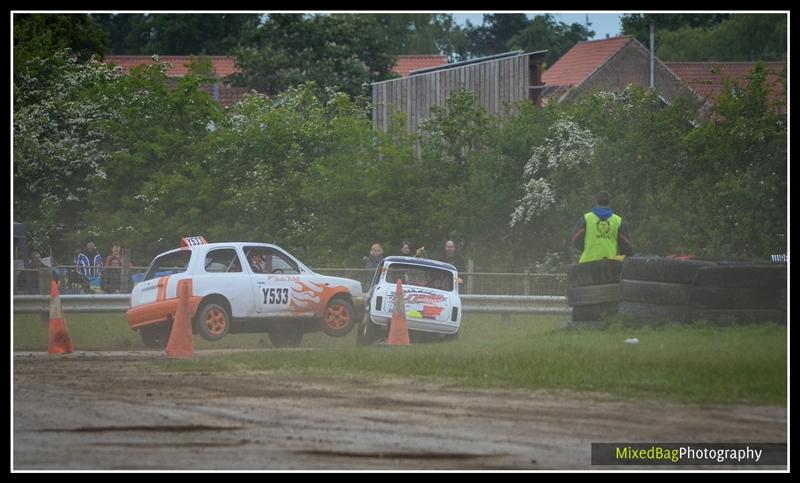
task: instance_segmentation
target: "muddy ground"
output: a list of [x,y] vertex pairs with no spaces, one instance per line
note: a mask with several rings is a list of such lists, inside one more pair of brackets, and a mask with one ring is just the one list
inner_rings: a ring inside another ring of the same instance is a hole
[[[157,352],[81,352],[53,358],[42,352],[18,352],[14,354],[13,470],[136,470],[448,470],[615,469],[590,465],[590,442],[786,442],[786,409],[781,407],[693,406],[634,401],[581,394],[500,390],[471,390],[395,379],[369,382],[257,373],[232,375],[217,373],[177,374],[152,371],[152,364],[167,360]],[[689,467],[630,466],[617,469],[693,469]],[[196,351],[196,358],[226,351]],[[737,467],[763,470],[771,467]],[[725,469],[711,465],[704,469]]]

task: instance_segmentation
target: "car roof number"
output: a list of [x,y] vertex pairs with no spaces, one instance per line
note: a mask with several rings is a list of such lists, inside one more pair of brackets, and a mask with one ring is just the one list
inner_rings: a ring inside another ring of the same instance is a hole
[[204,237],[200,236],[192,236],[190,237],[186,237],[182,238],[182,247],[186,247],[203,245],[208,244]]

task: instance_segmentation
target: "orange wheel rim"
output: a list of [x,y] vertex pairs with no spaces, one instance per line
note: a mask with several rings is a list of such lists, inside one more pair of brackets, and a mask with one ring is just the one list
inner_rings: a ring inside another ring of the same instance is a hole
[[334,329],[341,329],[345,327],[349,324],[351,318],[350,316],[350,312],[345,305],[334,305],[327,308],[325,315],[325,321],[327,326]]
[[227,326],[227,319],[224,311],[215,308],[207,312],[205,318],[205,324],[210,334],[216,336],[222,334]]

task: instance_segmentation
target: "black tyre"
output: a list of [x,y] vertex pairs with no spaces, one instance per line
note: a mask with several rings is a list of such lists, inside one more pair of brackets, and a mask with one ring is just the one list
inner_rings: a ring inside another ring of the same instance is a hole
[[303,337],[303,329],[301,326],[294,324],[277,324],[272,327],[269,333],[270,340],[273,346],[277,348],[295,348],[301,345]]
[[567,323],[566,328],[571,329],[603,329],[607,328],[607,323],[601,319],[597,319],[577,320],[570,318]]
[[572,309],[571,316],[571,320],[575,322],[584,322],[599,321],[607,317],[617,314],[619,307],[618,301],[606,303],[581,306],[577,306]]
[[755,309],[782,310],[782,294],[780,289],[766,288],[728,288],[706,287],[694,287],[691,292],[691,296],[689,305],[694,308],[707,309]]
[[585,286],[615,283],[619,282],[623,263],[617,260],[598,260],[595,261],[570,265],[567,268],[567,279],[569,287],[580,287]]
[[458,340],[459,338],[460,331],[453,334],[447,334],[443,336],[442,341],[445,342],[453,342]]
[[216,303],[205,303],[198,311],[194,323],[195,331],[204,339],[210,341],[217,341],[223,338],[227,334],[230,329],[231,316],[226,308]]
[[366,346],[374,344],[378,340],[379,336],[379,330],[377,326],[369,320],[368,316],[363,323],[359,325],[359,331],[357,339],[357,345],[362,346]]
[[322,321],[322,330],[328,335],[334,337],[342,337],[347,335],[353,328],[356,324],[354,316],[354,311],[352,303],[346,298],[338,295],[330,300],[323,314]]
[[609,283],[611,284],[593,285],[569,288],[567,291],[567,301],[569,306],[578,306],[591,305],[619,301],[619,283]]
[[759,310],[755,309],[749,310],[743,309],[739,310],[711,309],[692,309],[690,316],[693,322],[705,321],[714,325],[720,325],[724,326],[735,325],[771,323],[785,323],[784,313],[779,310]]
[[704,268],[698,272],[694,282],[695,286],[730,288],[769,288],[778,289],[787,287],[787,269],[786,265],[764,264],[736,264]]
[[146,325],[138,330],[143,343],[147,348],[165,349],[168,343],[169,337],[171,332],[172,324],[171,322],[165,322],[163,323]]
[[621,275],[621,279],[661,282],[683,284],[692,284],[698,271],[703,267],[714,267],[716,263],[691,260],[682,260],[653,257],[626,257],[623,264]]
[[623,279],[620,283],[620,300],[643,303],[666,305],[688,305],[692,287],[690,284],[682,284]]
[[688,320],[689,310],[687,306],[667,305],[650,304],[622,301],[619,306],[619,314],[627,320],[630,320],[645,324],[658,325],[671,322],[678,323],[683,323]]

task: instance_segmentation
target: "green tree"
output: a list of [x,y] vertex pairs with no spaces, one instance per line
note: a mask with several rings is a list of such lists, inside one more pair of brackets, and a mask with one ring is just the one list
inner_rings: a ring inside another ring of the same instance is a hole
[[[770,104],[766,70],[758,63],[743,86],[728,80],[727,88],[718,100],[712,121],[686,136],[686,148],[692,161],[688,166],[684,178],[691,190],[704,198],[703,203],[694,203],[694,207],[685,213],[687,245],[709,252],[751,257],[765,258],[772,253],[786,253],[788,240],[787,143],[788,137],[786,111],[776,110]],[[690,205],[691,201],[676,195],[682,206]],[[674,193],[679,193],[677,183],[672,186]]]
[[333,127],[339,140],[338,147],[320,159],[304,182],[302,196],[315,215],[315,220],[309,257],[319,263],[359,265],[370,244],[376,241],[386,243],[388,255],[400,239],[408,238],[419,240],[425,232],[431,207],[422,193],[426,180],[422,162],[415,154],[415,135],[406,134],[404,116],[397,115],[387,133],[373,131],[367,116],[337,116]]
[[383,27],[374,16],[345,14],[319,15],[272,14],[256,33],[254,45],[238,48],[237,53],[237,62],[244,72],[233,76],[234,82],[273,95],[291,87],[311,80],[321,87],[335,86],[353,96],[364,95],[366,88],[370,82],[391,78],[395,75],[391,70],[397,58],[391,53],[391,43],[383,32]]
[[206,55],[228,55],[255,30],[261,20],[258,14],[94,14],[95,21],[109,33],[111,53],[115,54]]
[[649,45],[649,40],[650,24],[654,22],[656,35],[656,41],[660,40],[659,36],[661,31],[676,31],[685,28],[700,28],[707,29],[718,25],[730,18],[731,14],[624,14],[621,19],[622,27],[622,33],[625,35],[632,35],[645,45]]
[[91,210],[94,193],[92,186],[95,181],[107,179],[106,164],[109,156],[102,146],[104,136],[99,127],[102,122],[114,116],[105,101],[119,75],[115,69],[94,59],[81,63],[67,50],[63,50],[50,57],[33,57],[14,72],[14,117],[13,124],[14,218],[26,222],[37,246],[52,247],[67,234],[84,226],[83,216]]
[[174,246],[180,236],[206,233],[223,219],[219,207],[223,199],[207,161],[208,139],[216,125],[223,121],[221,106],[202,88],[214,80],[209,75],[211,64],[207,61],[190,64],[190,74],[175,82],[166,77],[166,64],[160,62],[135,68],[127,75],[119,79],[107,102],[107,109],[115,114],[101,124],[104,139],[102,147],[108,158],[105,164],[106,179],[95,181],[92,209],[85,213],[86,224],[102,241],[121,240],[137,254],[147,254],[146,258]]
[[711,28],[700,28],[684,27],[674,31],[665,31],[658,36],[656,48],[658,57],[663,60],[682,61],[752,61],[787,60],[787,16],[783,14],[738,14],[732,16],[727,20]]
[[583,25],[576,23],[569,25],[563,22],[556,22],[551,14],[535,16],[531,23],[509,40],[507,44],[510,49],[521,49],[529,52],[543,50],[548,50],[544,61],[548,65],[552,65],[577,43],[588,39],[594,36],[594,31],[589,30]]
[[15,70],[23,69],[26,62],[36,58],[48,58],[54,54],[68,47],[82,61],[89,59],[93,54],[102,55],[106,52],[108,44],[108,35],[94,23],[89,15],[81,14],[13,14],[13,25],[14,65]]

